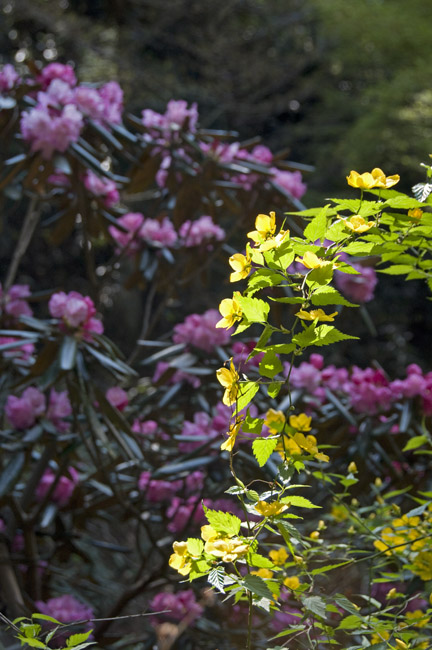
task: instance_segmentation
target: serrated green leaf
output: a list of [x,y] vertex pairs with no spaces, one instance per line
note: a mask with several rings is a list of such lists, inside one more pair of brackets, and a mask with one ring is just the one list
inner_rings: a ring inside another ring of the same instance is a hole
[[279,247],[275,249],[273,254],[274,262],[278,267],[285,271],[292,263],[295,257],[295,253],[292,248],[292,244],[288,241],[283,244]]
[[346,300],[337,290],[330,286],[323,286],[325,287],[320,287],[313,292],[311,296],[311,300],[312,304],[316,306],[337,305],[341,305],[349,307],[354,307],[359,306]]
[[266,323],[269,310],[268,303],[260,299],[237,294],[236,298],[241,307],[243,313],[243,317],[250,323]]
[[41,648],[45,650],[49,650],[48,646],[46,646],[46,644],[39,640],[34,638],[30,638],[22,635],[17,635],[17,637],[21,642],[23,644],[28,645],[31,647],[37,648]]
[[247,292],[248,296],[252,296],[256,292],[264,288],[269,287],[276,286],[282,283],[283,278],[280,274],[268,269],[257,269],[250,278],[248,282]]
[[351,563],[352,559],[347,561],[331,565],[327,565],[323,567],[317,568],[311,571],[311,575],[317,575],[322,573],[326,573],[332,570]]
[[419,435],[421,436],[416,436],[410,439],[407,443],[402,450],[403,451],[407,451],[411,450],[416,449],[424,444],[428,441],[428,437],[425,435]]
[[44,614],[38,613],[33,613],[32,615],[32,619],[42,620],[47,621],[53,623],[57,625],[62,625],[62,623],[54,618],[50,616]]
[[273,452],[278,442],[278,438],[274,437],[274,438],[257,439],[253,441],[252,447],[254,455],[260,467],[264,466],[269,458]]
[[266,557],[258,553],[249,552],[247,556],[247,560],[249,564],[255,567],[262,568],[267,568],[269,569],[274,568],[274,563]]
[[401,264],[396,264],[383,269],[378,269],[376,270],[380,273],[391,275],[403,275],[408,273],[414,269],[411,265]]
[[330,204],[324,206],[320,212],[315,216],[305,229],[303,234],[305,238],[312,242],[318,239],[323,241],[326,233],[327,227],[327,212],[330,205]]
[[293,337],[293,342],[298,344],[302,348],[308,347],[312,345],[319,346],[329,345],[330,344],[349,339],[358,339],[359,337],[348,335],[341,332],[332,326],[324,325],[315,326],[313,323],[303,331]]
[[203,552],[204,548],[204,545],[201,539],[193,538],[188,538],[187,541],[187,547],[188,553],[192,556],[196,558],[201,556]]
[[242,410],[250,403],[255,395],[259,389],[259,384],[256,382],[250,381],[240,383],[240,389],[238,397],[237,397],[235,414],[239,413]]
[[250,416],[249,409],[245,418],[242,423],[242,431],[246,433],[250,433],[259,434],[261,433],[264,422],[262,418],[254,417]]
[[261,375],[271,379],[280,372],[282,371],[283,367],[281,362],[279,358],[271,348],[264,355],[259,365],[259,371]]
[[388,207],[398,209],[412,209],[426,205],[420,202],[416,199],[411,197],[405,196],[396,196],[398,197],[388,198],[383,207]]
[[305,608],[312,613],[321,618],[326,618],[326,603],[321,597],[317,596],[309,596],[302,599],[302,602]]
[[362,618],[355,614],[351,614],[344,618],[340,623],[337,629],[357,629],[360,631],[363,622]]
[[242,582],[245,588],[249,591],[258,596],[262,598],[267,598],[272,601],[272,593],[262,578],[256,575],[247,574]]
[[300,542],[301,540],[301,536],[298,530],[290,523],[285,520],[277,522],[277,526],[283,537],[286,543],[291,547],[291,537]]
[[216,567],[209,572],[208,577],[208,582],[213,586],[220,592],[225,593],[224,587],[225,581],[225,571],[223,567]]
[[229,535],[238,535],[240,530],[241,520],[236,516],[226,512],[211,510],[204,506],[205,517],[215,531],[225,533]]
[[334,599],[335,603],[344,610],[347,611],[352,614],[357,615],[358,615],[358,609],[347,597],[342,594],[335,594]]
[[312,503],[311,501],[304,497],[296,495],[291,495],[282,498],[281,501],[283,503],[289,503],[291,506],[307,508],[309,509],[314,508],[321,508],[321,506],[318,506]]
[[267,390],[269,398],[276,398],[280,391],[283,384],[283,382],[279,382],[275,381],[277,382],[273,382],[268,386]]
[[74,648],[74,647],[86,642],[91,634],[91,630],[87,632],[79,633],[71,635],[66,641],[66,646],[69,648]]
[[324,286],[328,284],[332,281],[333,275],[333,267],[332,263],[328,263],[321,267],[311,270],[308,274],[306,278],[306,283],[312,291],[313,290],[320,286]]

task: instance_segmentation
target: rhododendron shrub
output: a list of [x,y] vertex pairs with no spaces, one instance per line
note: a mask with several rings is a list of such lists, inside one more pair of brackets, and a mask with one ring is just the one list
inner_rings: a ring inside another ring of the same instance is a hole
[[[263,144],[236,142],[234,134],[200,129],[198,105],[176,98],[161,113],[145,107],[137,117],[125,111],[120,85],[112,81],[83,85],[70,65],[55,63],[27,72],[5,65],[0,72],[0,89],[6,101],[0,113],[1,160],[0,179],[7,246],[0,296],[1,431],[0,506],[0,599],[6,620],[18,617],[14,633],[24,644],[62,646],[85,646],[93,637],[101,647],[136,647],[137,643],[196,648],[268,647],[272,643],[320,649],[335,641],[357,649],[371,643],[422,648],[428,630],[429,516],[428,453],[432,389],[429,369],[411,364],[398,380],[368,359],[362,368],[336,366],[318,353],[324,345],[356,337],[342,331],[345,311],[372,300],[379,270],[429,281],[429,201],[405,196],[393,189],[397,179],[377,170],[348,176],[361,198],[299,213],[306,182],[294,163],[284,163]],[[145,618],[117,619],[145,610],[152,614]],[[362,201],[365,191],[377,192],[376,201]],[[227,297],[228,275],[237,289]],[[222,603],[218,590],[230,598]]]

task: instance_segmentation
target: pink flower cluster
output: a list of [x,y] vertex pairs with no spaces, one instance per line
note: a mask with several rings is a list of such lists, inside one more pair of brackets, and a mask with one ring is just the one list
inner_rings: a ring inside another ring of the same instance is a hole
[[[56,485],[51,496],[51,500],[59,506],[60,508],[65,506],[69,501],[79,480],[79,475],[76,469],[70,466],[67,470],[70,478],[66,476],[61,476]],[[44,473],[36,489],[36,498],[38,501],[42,501],[49,491],[55,481],[56,475],[51,469],[47,469]]]
[[32,316],[32,310],[28,304],[27,300],[30,296],[30,290],[28,285],[21,285],[19,284],[13,285],[5,294],[0,283],[0,317],[3,313],[13,318],[18,318],[23,315],[26,316]]
[[189,589],[177,593],[161,592],[154,596],[150,603],[150,609],[154,612],[158,612],[168,610],[165,614],[157,616],[152,616],[152,622],[156,625],[165,620],[169,620],[179,622],[187,618],[188,623],[191,624],[203,614],[203,607],[197,602],[194,592]]
[[168,481],[155,479],[151,479],[151,473],[147,471],[141,473],[138,483],[139,489],[145,492],[145,496],[146,500],[152,503],[157,503],[165,501],[171,501],[177,493],[184,489],[186,496],[201,491],[204,484],[204,473],[198,470],[188,475],[185,480]]
[[108,208],[118,203],[120,196],[115,182],[107,178],[102,178],[89,170],[85,174],[83,181],[86,188],[92,195],[99,198],[100,197],[103,201],[104,206]]
[[173,339],[174,343],[183,343],[192,345],[209,353],[213,351],[215,346],[228,344],[232,330],[219,329],[215,327],[216,323],[220,320],[220,313],[216,310],[211,309],[201,314],[192,314],[186,317],[185,321],[176,325],[174,329]]
[[170,219],[167,217],[160,221],[156,219],[146,219],[142,213],[127,213],[118,219],[118,223],[126,230],[121,230],[113,226],[109,226],[109,232],[118,245],[120,250],[124,248],[130,257],[140,250],[143,244],[150,245],[156,247],[171,247],[177,242],[177,234]]
[[[348,274],[336,271],[335,276],[335,284],[348,299],[356,303],[363,303],[371,301],[374,296],[374,290],[378,282],[377,275],[373,267],[367,266],[360,263],[355,263],[349,262],[359,273],[357,274]],[[348,260],[348,256],[344,257]]]
[[[83,621],[94,618],[94,612],[92,608],[82,603],[73,596],[68,594],[55,598],[50,599],[46,602],[38,600],[35,604],[40,613],[50,616],[63,623],[69,623],[79,621]],[[92,628],[92,623],[86,623],[85,627],[87,630]]]
[[[230,421],[231,413],[230,409],[221,403],[217,403],[212,417],[204,411],[196,412],[193,417],[193,421],[184,420],[180,438],[178,448],[181,453],[188,453],[194,450],[206,442],[220,437],[228,430]],[[196,437],[196,441],[189,439]],[[184,441],[181,440],[184,436]]]
[[51,389],[47,408],[46,396],[35,387],[29,387],[23,391],[21,397],[9,395],[6,402],[5,411],[7,417],[11,425],[17,429],[25,429],[33,426],[36,422],[42,416],[51,421],[54,426],[60,431],[68,430],[69,426],[65,419],[70,416],[72,412],[72,408],[66,392],[57,392],[53,389]]
[[92,333],[103,334],[103,323],[97,318],[95,318],[96,310],[93,302],[90,297],[81,295],[77,292],[73,291],[67,294],[63,292],[56,293],[51,296],[48,306],[51,316],[60,320],[60,326],[63,331],[75,330],[79,330],[85,341],[92,341]]
[[170,505],[166,511],[166,515],[169,520],[167,528],[171,533],[181,533],[189,523],[194,526],[201,526],[205,524],[206,520],[202,505],[204,504],[206,507],[227,512],[238,515],[241,514],[239,507],[234,503],[227,499],[218,499],[214,501],[210,499],[201,500],[199,496],[193,495],[185,499],[176,496],[172,499]]
[[119,410],[122,411],[128,406],[129,402],[129,398],[127,393],[122,388],[118,387],[110,387],[106,392],[106,398],[111,405],[115,407]]
[[76,75],[70,66],[57,63],[53,63],[44,68],[36,79],[42,89],[37,94],[37,104],[21,115],[21,131],[24,139],[30,142],[32,151],[40,151],[45,159],[49,159],[55,151],[64,152],[73,143],[77,141],[84,126],[85,118],[92,119],[99,123],[120,123],[123,106],[123,93],[117,82],[110,82],[98,88],[82,85],[77,86]]
[[194,221],[186,220],[181,226],[179,230],[179,235],[181,240],[181,244],[185,247],[190,247],[199,246],[212,240],[221,241],[225,239],[226,233],[222,228],[213,222],[211,216],[204,215]]
[[190,132],[195,132],[198,120],[198,112],[196,103],[193,103],[189,108],[185,100],[170,100],[167,105],[166,110],[164,114],[158,113],[150,109],[146,109],[142,111],[142,123],[149,130],[149,134],[152,139],[160,140],[161,136],[163,140],[170,140],[182,127],[187,127]]
[[4,92],[12,90],[19,80],[19,76],[15,69],[13,65],[9,64],[5,64],[0,71],[0,92]]
[[354,366],[350,371],[345,368],[338,368],[333,365],[324,367],[323,357],[318,354],[312,354],[308,362],[302,362],[299,366],[292,369],[290,381],[292,387],[307,391],[311,404],[318,407],[326,401],[326,388],[334,392],[354,410],[358,413],[370,415],[388,411],[397,402],[404,399],[420,398],[425,415],[432,415],[432,372],[424,374],[418,365],[412,364],[407,367],[407,375],[405,379],[397,379],[390,382],[381,370],[369,367],[364,369]]

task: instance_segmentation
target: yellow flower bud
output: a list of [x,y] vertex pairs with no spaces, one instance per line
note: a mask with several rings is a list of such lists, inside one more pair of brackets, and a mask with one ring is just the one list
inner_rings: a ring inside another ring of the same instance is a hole
[[375,486],[377,487],[381,487],[382,485],[382,481],[380,477],[376,477],[375,481],[374,482]]
[[396,588],[393,588],[389,590],[389,591],[386,595],[386,599],[390,599],[397,598],[397,592]]
[[358,471],[356,464],[354,461],[351,461],[348,466],[348,472],[353,473],[357,473]]
[[409,647],[403,640],[399,639],[395,639],[395,643],[398,650],[407,650]]
[[320,536],[320,534],[318,530],[314,530],[316,531],[312,531],[309,536],[312,539],[317,540]]

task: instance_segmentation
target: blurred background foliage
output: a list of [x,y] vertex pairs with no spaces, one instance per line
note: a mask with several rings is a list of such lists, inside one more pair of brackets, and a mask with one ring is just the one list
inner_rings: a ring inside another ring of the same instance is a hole
[[0,58],[23,63],[29,57],[45,61],[75,61],[81,79],[87,82],[116,77],[125,89],[127,103],[132,110],[146,106],[160,111],[171,97],[198,102],[203,127],[238,129],[242,138],[260,134],[271,147],[285,147],[293,160],[315,165],[317,172],[310,182],[310,197],[318,199],[344,188],[344,175],[352,168],[362,170],[381,165],[390,173],[398,171],[404,180],[405,190],[419,179],[418,163],[429,155],[428,141],[432,126],[432,94],[428,89],[432,53],[429,30],[430,6],[422,0],[361,0],[355,3],[339,0],[229,0],[221,4],[211,0],[86,0],[6,0],[2,4],[3,29],[0,38]]

